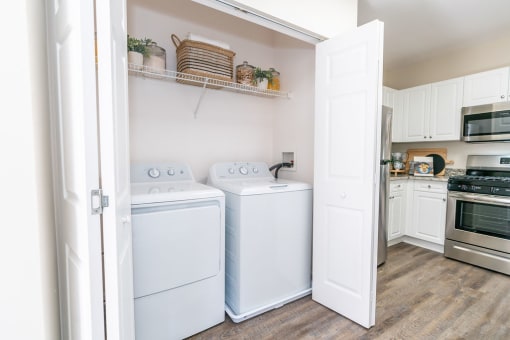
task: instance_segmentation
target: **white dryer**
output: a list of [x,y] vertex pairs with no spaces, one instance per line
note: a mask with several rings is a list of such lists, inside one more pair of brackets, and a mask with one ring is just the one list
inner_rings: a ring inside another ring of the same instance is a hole
[[310,184],[281,179],[275,180],[265,163],[259,162],[253,163],[237,162],[235,163],[217,163],[210,168],[208,184],[221,189],[226,194],[226,311],[234,322],[239,322],[255,316],[311,293],[312,225],[312,188]]
[[133,262],[135,321],[136,340],[181,339],[192,335],[224,321],[225,316],[224,305],[224,257],[225,237],[224,195],[220,190],[195,182],[190,169],[187,165],[178,163],[153,163],[149,164],[132,164],[131,169],[132,221],[133,237]]

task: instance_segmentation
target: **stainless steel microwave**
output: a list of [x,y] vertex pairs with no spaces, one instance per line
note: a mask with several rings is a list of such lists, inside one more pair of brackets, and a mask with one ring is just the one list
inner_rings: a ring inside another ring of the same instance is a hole
[[466,142],[495,142],[499,141],[510,142],[510,102],[500,102],[495,104],[466,107],[462,107],[462,125],[461,129],[462,133],[462,140]]

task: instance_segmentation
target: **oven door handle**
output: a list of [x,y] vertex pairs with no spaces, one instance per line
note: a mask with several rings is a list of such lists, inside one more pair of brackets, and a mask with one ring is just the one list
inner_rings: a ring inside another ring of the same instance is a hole
[[465,201],[485,203],[501,205],[506,205],[506,206],[510,205],[510,197],[496,196],[492,195],[476,194],[461,192],[452,192],[448,191],[448,197],[459,199]]

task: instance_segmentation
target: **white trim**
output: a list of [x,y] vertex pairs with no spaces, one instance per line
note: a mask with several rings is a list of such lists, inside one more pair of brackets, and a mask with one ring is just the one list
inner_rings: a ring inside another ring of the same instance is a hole
[[444,254],[444,245],[442,245],[423,240],[408,236],[403,236],[392,240],[388,242],[388,247],[389,247],[402,242],[413,245],[423,248],[431,250],[439,253]]
[[315,44],[321,41],[327,40],[327,38],[321,35],[315,33],[259,11],[255,9],[238,3],[234,1],[216,0],[192,0],[192,1],[240,18],[273,30],[293,37],[309,43]]

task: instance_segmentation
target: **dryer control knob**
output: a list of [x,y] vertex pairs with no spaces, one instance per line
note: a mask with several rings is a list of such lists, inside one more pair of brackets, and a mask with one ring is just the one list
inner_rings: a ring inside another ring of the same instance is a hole
[[233,168],[229,168],[228,171],[228,173],[233,175],[235,173],[235,169]]
[[160,171],[156,168],[150,168],[148,171],[148,173],[149,177],[154,178],[158,178],[160,175]]
[[167,172],[168,175],[170,176],[174,176],[175,174],[175,170],[174,168],[170,168]]
[[252,169],[253,173],[257,174],[259,172],[258,168],[254,167]]
[[248,173],[248,169],[246,167],[242,166],[239,168],[239,172],[243,175],[247,175]]

